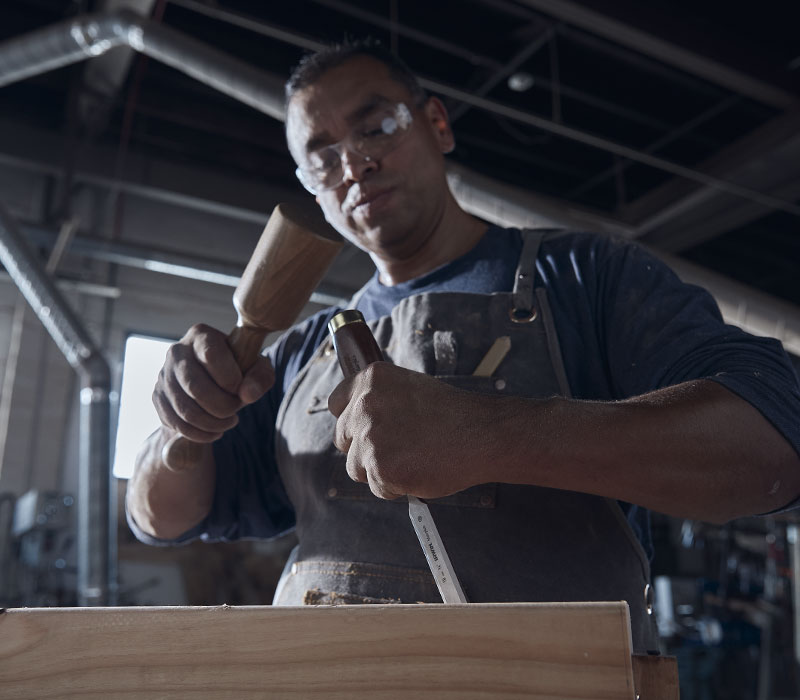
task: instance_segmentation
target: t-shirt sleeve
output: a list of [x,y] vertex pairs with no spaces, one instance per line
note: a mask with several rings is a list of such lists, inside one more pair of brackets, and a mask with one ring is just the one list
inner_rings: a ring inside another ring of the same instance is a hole
[[758,409],[800,454],[800,389],[795,371],[781,344],[775,339],[753,336],[738,328],[724,323],[715,301],[708,292],[696,286],[685,284],[663,263],[638,245],[608,242],[608,254],[598,274],[598,288],[604,299],[600,320],[601,339],[614,393],[617,398],[626,398],[689,380],[704,378],[720,383]]

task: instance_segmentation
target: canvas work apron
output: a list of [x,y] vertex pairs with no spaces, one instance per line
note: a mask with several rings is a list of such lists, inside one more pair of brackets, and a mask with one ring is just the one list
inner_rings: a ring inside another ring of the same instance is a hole
[[[635,651],[658,650],[647,557],[616,501],[574,492],[530,486],[489,483],[428,503],[469,602],[626,600],[630,607]],[[351,481],[346,472],[346,457],[332,444],[336,420],[327,409],[328,396],[343,378],[330,341],[324,342],[296,378],[283,400],[276,424],[276,455],[282,480],[295,509],[298,541],[274,597],[277,605],[442,602],[410,522],[406,500],[385,501],[373,496],[367,485]],[[525,231],[513,292],[492,294],[430,293],[405,298],[388,316],[369,323],[387,360],[402,367],[432,375],[454,386],[474,392],[540,398],[570,394],[545,290],[534,286],[535,262],[543,232]],[[512,347],[491,378],[471,375],[497,337],[509,336]]]

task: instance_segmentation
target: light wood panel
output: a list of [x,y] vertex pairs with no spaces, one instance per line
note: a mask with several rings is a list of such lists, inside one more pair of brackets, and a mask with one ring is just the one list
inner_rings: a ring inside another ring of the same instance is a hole
[[633,660],[634,683],[637,693],[642,700],[678,700],[680,695],[677,662],[675,657],[663,656],[634,655]]
[[423,605],[390,605],[298,608],[236,607],[10,609],[0,615],[0,698],[149,698],[205,700],[224,698],[434,698],[634,699],[628,608],[622,603],[520,604]]

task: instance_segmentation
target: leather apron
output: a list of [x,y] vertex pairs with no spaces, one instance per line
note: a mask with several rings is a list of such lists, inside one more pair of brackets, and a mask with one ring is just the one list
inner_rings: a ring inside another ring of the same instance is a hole
[[[634,649],[639,652],[658,650],[647,557],[616,501],[586,494],[538,487],[491,483],[480,485],[448,497],[429,501],[430,509],[469,602],[627,601],[630,608]],[[346,473],[346,457],[333,446],[335,419],[327,409],[328,396],[343,378],[330,340],[324,342],[293,382],[282,403],[276,424],[276,455],[280,474],[296,513],[296,532],[299,542],[288,563],[274,598],[277,605],[442,602],[411,524],[406,500],[386,501],[374,497],[366,484],[353,482]],[[534,286],[536,257],[544,231],[525,231],[513,292],[507,294],[429,293],[404,298],[389,315],[369,324],[387,360],[405,368],[429,374],[467,391],[540,398],[570,394],[545,290]],[[491,378],[471,375],[497,337],[510,336],[511,348]]]

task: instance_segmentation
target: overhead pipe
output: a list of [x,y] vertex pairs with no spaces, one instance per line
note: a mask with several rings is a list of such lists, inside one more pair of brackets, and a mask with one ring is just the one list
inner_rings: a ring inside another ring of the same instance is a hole
[[[229,262],[138,244],[76,236],[69,248],[71,254],[131,267],[235,288],[239,284],[246,261]],[[322,281],[308,301],[323,306],[346,305],[354,290]],[[39,226],[26,224],[20,227],[30,242],[37,246],[52,247],[58,238],[55,232]],[[120,296],[120,289],[92,285],[84,289],[91,294]]]
[[170,28],[126,10],[109,13],[81,15],[0,43],[0,87],[103,54],[115,47],[126,46],[174,68],[223,93],[276,119],[284,119],[283,81],[278,78]]
[[[283,81],[272,74],[260,70],[181,33],[126,10],[111,13],[84,15],[43,28],[0,44],[0,87],[51,70],[100,55],[117,46],[125,45],[170,66],[231,97],[279,120],[285,120]],[[426,78],[420,78],[419,82],[426,89],[498,115],[513,119],[537,128],[758,203],[769,209],[776,209],[800,216],[800,206],[795,204],[618,143]],[[279,38],[288,43],[316,50],[324,45],[287,31],[282,31]]]
[[115,539],[112,535],[112,496],[110,486],[110,409],[109,405],[110,375],[109,365],[29,245],[5,206],[0,203],[0,261],[70,364],[81,377],[80,408],[78,558],[78,598],[81,605],[107,605],[113,601],[115,554]]

